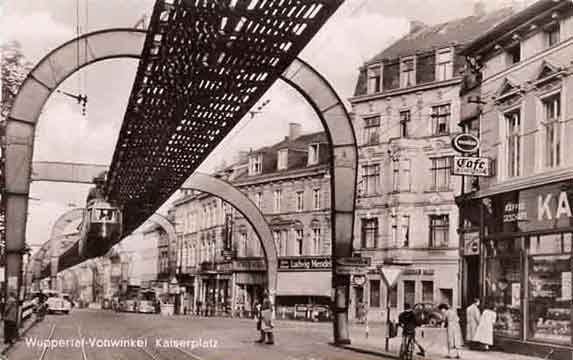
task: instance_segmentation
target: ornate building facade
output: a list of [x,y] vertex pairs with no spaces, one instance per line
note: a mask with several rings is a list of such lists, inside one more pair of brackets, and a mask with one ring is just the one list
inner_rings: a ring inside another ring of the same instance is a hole
[[[460,179],[451,175],[451,158],[455,154],[450,144],[451,138],[459,132],[460,106],[459,93],[466,60],[458,54],[463,45],[507,16],[508,9],[488,14],[480,14],[433,26],[412,22],[410,33],[391,45],[361,67],[354,97],[350,99],[354,116],[354,124],[359,144],[359,186],[354,236],[356,253],[372,259],[366,283],[352,286],[351,296],[354,307],[363,302],[370,310],[369,318],[384,318],[388,307],[393,316],[403,309],[404,304],[429,303],[433,304],[446,303],[456,307],[460,304],[458,268],[458,241],[457,237],[458,211],[454,199],[461,186]],[[393,287],[387,288],[382,269],[402,270]]]

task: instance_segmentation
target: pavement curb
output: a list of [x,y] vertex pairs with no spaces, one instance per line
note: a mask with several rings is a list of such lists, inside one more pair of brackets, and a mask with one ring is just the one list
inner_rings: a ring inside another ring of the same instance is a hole
[[351,344],[347,345],[339,345],[331,343],[330,344],[330,345],[359,353],[370,355],[379,356],[392,359],[399,359],[399,358],[396,354],[382,351],[381,350],[373,349],[362,347],[355,346]]
[[[24,326],[22,331],[19,335],[20,339],[22,337],[32,328],[37,324],[37,323],[42,322],[35,319],[28,322],[29,323]],[[6,355],[9,350],[17,343],[21,340],[19,340],[13,344],[3,345],[0,348],[0,355]]]

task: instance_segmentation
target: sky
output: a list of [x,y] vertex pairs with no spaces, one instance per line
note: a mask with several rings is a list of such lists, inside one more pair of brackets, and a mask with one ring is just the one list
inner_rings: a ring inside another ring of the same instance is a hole
[[[59,161],[110,164],[138,63],[135,59],[105,61],[91,65],[68,79],[59,88],[72,93],[82,93],[88,95],[87,116],[82,116],[80,106],[72,99],[60,93],[53,94],[44,108],[37,130],[34,161]],[[474,0],[347,0],[343,4],[302,52],[300,56],[312,65],[329,80],[342,99],[347,99],[352,96],[360,65],[408,32],[410,19],[433,24],[472,14]],[[145,15],[151,15],[154,0],[5,0],[1,3],[3,20],[0,26],[1,41],[20,41],[24,55],[34,65],[51,50],[80,33],[115,27],[132,27]],[[305,132],[322,130],[322,126],[310,107],[300,95],[283,83],[277,82],[259,101],[271,100],[261,113],[244,118],[200,167],[200,171],[208,172],[225,162],[233,162],[236,152],[268,145],[278,141],[288,135],[288,122],[299,122]],[[29,244],[34,248],[46,240],[54,221],[68,209],[84,205],[89,185],[36,182],[32,184],[27,233]],[[512,2],[504,0],[487,0],[485,9],[490,10]]]

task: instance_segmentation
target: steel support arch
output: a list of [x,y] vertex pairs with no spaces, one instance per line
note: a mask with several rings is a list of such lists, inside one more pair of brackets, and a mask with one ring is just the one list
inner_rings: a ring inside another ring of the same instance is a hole
[[140,58],[146,35],[145,31],[133,29],[109,29],[90,33],[68,41],[45,56],[29,73],[20,88],[6,122],[5,134],[6,138],[5,155],[5,182],[4,201],[6,221],[6,291],[19,292],[22,285],[22,257],[25,250],[26,226],[30,178],[36,125],[43,107],[52,92],[68,77],[85,66],[103,60],[119,58]]
[[332,256],[332,282],[334,293],[333,310],[334,314],[333,325],[334,344],[350,344],[348,320],[350,276],[337,273],[338,259],[352,257],[354,224],[355,200],[357,177],[357,150],[355,133],[348,113],[343,102],[330,84],[319,72],[306,62],[298,58],[289,65],[280,78],[299,92],[312,107],[324,126],[330,145],[331,202]]
[[[40,61],[27,77],[18,93],[6,123],[6,162],[5,169],[6,187],[5,191],[7,254],[6,278],[17,276],[17,290],[21,285],[22,253],[25,247],[25,228],[35,131],[35,127],[41,110],[51,93],[70,75],[89,64],[113,58],[140,58],[145,38],[145,31],[130,29],[110,29],[86,34],[70,41],[55,49]],[[325,127],[330,142],[332,159],[331,174],[332,234],[334,238],[332,252],[334,259],[351,256],[357,169],[356,140],[349,116],[341,100],[324,77],[302,60],[296,59],[280,77],[302,94],[313,107]],[[347,320],[349,276],[336,276],[336,260],[333,265],[333,285],[335,289],[335,322],[334,331],[335,343],[349,343]],[[76,59],[76,52],[90,55]],[[90,51],[77,51],[83,48]]]
[[242,192],[228,182],[210,175],[196,172],[185,181],[184,187],[187,188],[204,192],[219,198],[227,202],[240,212],[250,224],[257,235],[264,251],[267,268],[267,286],[272,303],[274,304],[277,286],[278,257],[275,244],[272,235],[271,230],[264,216],[257,206]]

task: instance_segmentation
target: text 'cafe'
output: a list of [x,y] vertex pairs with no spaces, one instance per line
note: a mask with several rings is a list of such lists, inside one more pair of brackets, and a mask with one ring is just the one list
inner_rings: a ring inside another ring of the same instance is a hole
[[[570,328],[573,320],[572,289],[573,197],[573,181],[568,180],[534,187],[466,200],[460,206],[463,227],[462,244],[464,265],[463,292],[466,305],[472,297],[479,296],[485,304],[491,304],[498,315],[494,327],[495,342],[503,346],[521,347],[540,354],[549,349],[570,356],[573,352],[573,335]],[[469,247],[469,242],[479,240],[479,246]]]

